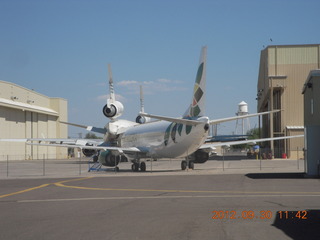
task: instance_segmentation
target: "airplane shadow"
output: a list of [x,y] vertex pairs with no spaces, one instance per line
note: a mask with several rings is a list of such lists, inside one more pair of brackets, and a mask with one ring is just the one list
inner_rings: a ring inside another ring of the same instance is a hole
[[218,155],[220,156],[214,156],[209,158],[209,162],[210,160],[221,161],[230,161],[235,160],[233,161],[244,160],[257,160],[255,159],[250,159],[245,156],[241,155],[234,155],[226,156],[222,156]]
[[[184,172],[180,169],[175,169],[167,170],[165,169],[161,170],[157,169],[150,171],[152,170],[148,169],[144,172],[139,171],[135,172],[128,168],[120,168],[119,173],[179,173]],[[110,167],[102,167],[101,169],[97,170],[91,170],[91,172],[106,172],[110,173],[111,172],[115,172],[115,169]]]
[[276,217],[272,226],[276,227],[282,231],[288,236],[293,239],[298,240],[320,240],[320,210],[316,210],[296,211],[286,211],[280,210],[282,211],[278,211]]
[[305,178],[305,173],[250,173],[245,175],[246,177],[254,179],[301,179]]

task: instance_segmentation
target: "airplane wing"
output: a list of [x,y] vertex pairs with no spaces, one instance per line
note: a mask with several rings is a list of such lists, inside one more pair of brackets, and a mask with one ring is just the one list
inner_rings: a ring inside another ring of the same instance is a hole
[[227,118],[217,119],[214,120],[210,120],[209,124],[211,125],[220,123],[224,122],[231,121],[235,120],[240,119],[251,117],[263,115],[273,113],[279,112],[282,110],[275,110],[271,111],[265,112],[250,114],[240,116],[236,116]]
[[[184,124],[189,125],[196,125],[204,123],[201,121],[188,119],[176,118],[169,117],[156,115],[149,114],[142,112],[140,112],[140,115],[143,116],[157,119],[166,121]],[[271,111],[265,112],[250,114],[225,118],[220,119],[210,120],[209,123],[211,125],[224,122],[251,117],[263,115],[273,113],[279,112],[282,110],[275,110]]]
[[46,146],[63,147],[78,148],[83,149],[102,150],[106,151],[107,150],[117,151],[121,153],[124,152],[141,152],[141,150],[135,147],[126,148],[118,147],[106,146],[102,145],[92,146],[77,144],[69,144],[51,143],[39,143],[27,142],[28,145]]
[[198,148],[208,153],[216,153],[215,150],[216,150],[216,146],[213,144],[207,143],[209,144],[204,144]]
[[245,144],[255,144],[259,142],[271,141],[271,140],[275,141],[277,140],[290,139],[295,138],[304,137],[304,135],[295,135],[295,136],[277,137],[272,138],[254,139],[238,141],[233,141],[227,142],[229,141],[224,142],[206,143],[201,146],[200,149],[210,148],[221,146],[227,146]]
[[102,128],[91,126],[82,125],[78,124],[71,123],[60,121],[59,122],[61,123],[72,126],[83,128],[89,131],[95,132],[98,133],[105,134],[107,133],[107,129],[106,128]]
[[142,112],[140,112],[140,115],[143,116],[157,119],[172,122],[179,123],[189,125],[197,125],[203,123],[203,122],[195,120],[184,119],[180,118],[175,118],[162,116],[149,114]]
[[27,138],[25,139],[0,139],[0,141],[7,142],[23,142],[27,144],[27,145],[48,146],[59,147],[78,148],[83,149],[102,150],[106,151],[107,150],[117,151],[121,153],[124,152],[145,152],[135,147],[131,147],[127,148],[119,147],[108,146],[106,143],[101,140],[97,139],[60,139],[50,138],[46,139],[42,138]]
[[0,139],[0,142],[23,142],[28,144],[28,143],[32,142],[45,143],[43,142],[65,144],[73,145],[77,144],[77,143],[81,145],[92,144],[97,145],[102,143],[103,141],[100,139],[71,139],[53,138],[23,138],[19,139]]

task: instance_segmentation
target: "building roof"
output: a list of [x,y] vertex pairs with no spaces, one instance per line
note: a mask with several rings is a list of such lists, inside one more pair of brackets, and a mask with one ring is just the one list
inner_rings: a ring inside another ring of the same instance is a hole
[[57,116],[59,115],[58,112],[55,111],[49,108],[42,107],[30,104],[19,102],[2,98],[0,98],[0,106],[9,107],[22,110],[23,111],[28,111],[41,113],[49,115]]
[[306,90],[306,88],[310,86],[308,83],[310,82],[313,77],[320,77],[320,69],[316,69],[318,70],[314,70],[310,71],[309,75],[308,76],[305,83],[304,84],[302,91],[302,94],[304,94]]

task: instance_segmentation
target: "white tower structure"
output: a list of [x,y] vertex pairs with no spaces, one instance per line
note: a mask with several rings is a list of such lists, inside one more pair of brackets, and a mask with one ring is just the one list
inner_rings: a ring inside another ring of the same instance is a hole
[[[250,131],[250,125],[249,118],[241,118],[243,119],[238,119],[236,122],[235,134],[240,134],[244,135],[246,134],[249,129]],[[238,104],[238,111],[236,114],[237,116],[241,116],[248,115],[248,104],[245,102],[243,101]]]

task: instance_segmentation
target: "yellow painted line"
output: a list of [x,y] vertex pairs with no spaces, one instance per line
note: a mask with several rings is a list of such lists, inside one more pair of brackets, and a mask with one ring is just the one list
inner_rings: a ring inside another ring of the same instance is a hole
[[126,197],[128,196],[122,197],[109,197],[87,198],[80,198],[58,199],[54,199],[32,200],[20,200],[16,202],[21,203],[28,203],[47,202],[57,202],[78,201],[87,201],[108,200],[120,200],[153,199],[166,199],[197,198],[255,198],[276,197],[320,197],[320,195],[202,195],[198,196],[190,195],[178,195],[176,196],[136,196]]
[[94,178],[92,177],[82,177],[84,178],[79,178],[66,180],[54,183],[51,184],[58,186],[63,185],[63,183],[70,182],[79,181]]
[[11,193],[2,195],[0,195],[0,198],[3,198],[19,194],[27,192],[38,189],[46,187],[52,184],[56,184],[60,183],[76,181],[82,180],[90,178],[91,178],[93,177],[89,177],[85,178],[75,179],[62,181],[55,183],[44,184],[39,186],[30,188],[16,192]]
[[10,196],[19,194],[27,192],[38,189],[46,187],[50,185],[51,184],[44,184],[39,186],[31,188],[30,188],[20,191],[7,194],[3,195],[0,195],[0,198],[4,198]]
[[277,192],[275,191],[271,192],[255,191],[257,192],[252,191],[247,192],[243,191],[224,191],[202,190],[168,190],[162,189],[164,190],[158,189],[142,189],[110,188],[105,188],[85,187],[77,186],[65,185],[64,183],[73,181],[77,181],[85,179],[92,178],[93,177],[90,177],[86,178],[72,180],[68,180],[60,182],[53,184],[59,187],[87,190],[106,191],[119,191],[140,192],[158,192],[179,193],[207,193],[238,194],[276,194],[280,196],[283,195],[291,194],[302,195],[319,195],[320,197],[320,192]]

